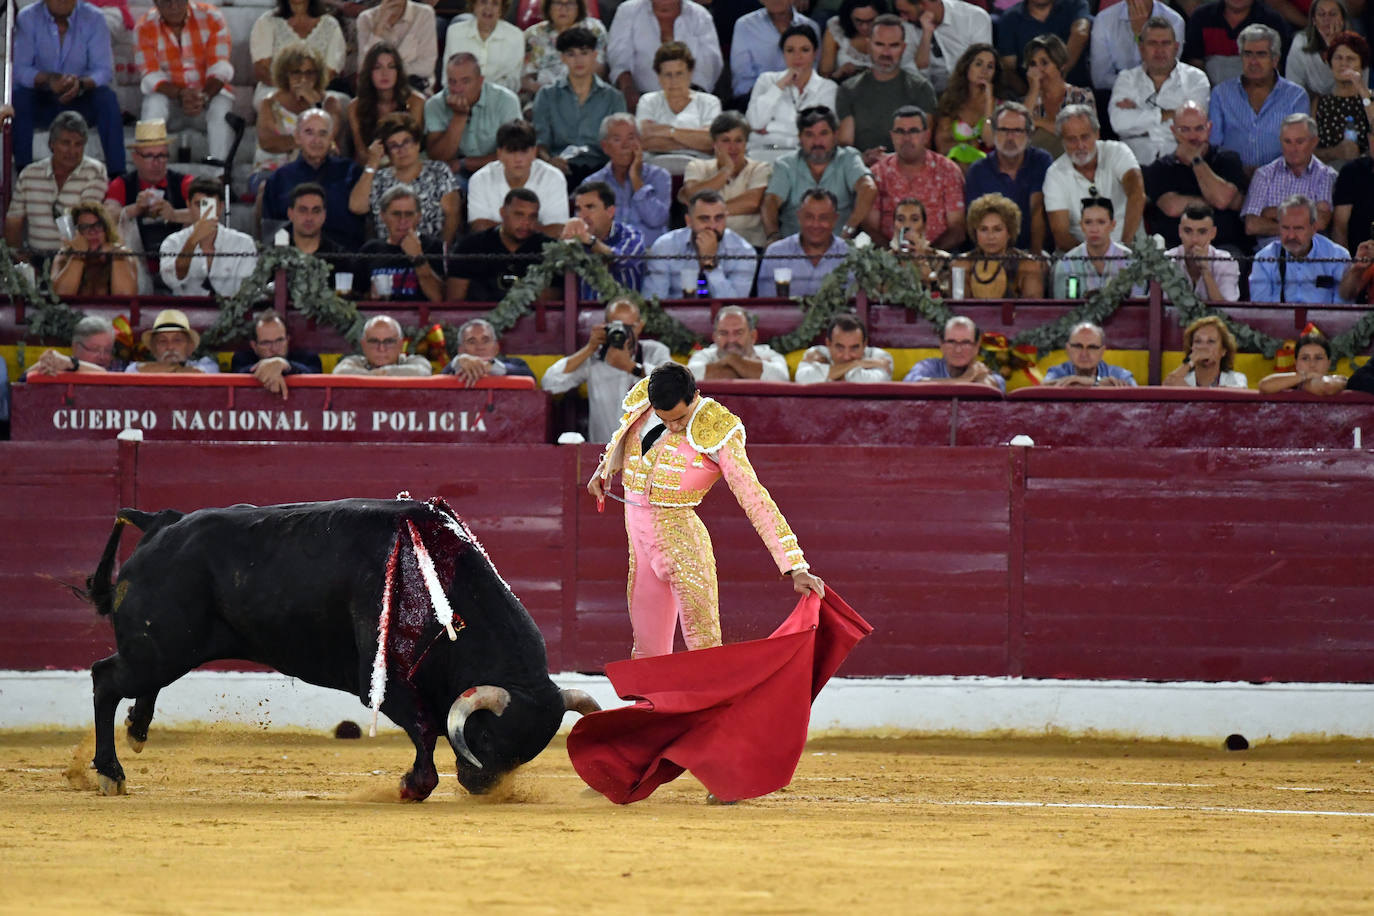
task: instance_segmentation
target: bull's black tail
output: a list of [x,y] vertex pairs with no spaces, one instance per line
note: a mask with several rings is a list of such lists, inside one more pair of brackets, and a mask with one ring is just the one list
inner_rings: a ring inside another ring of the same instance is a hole
[[95,572],[87,578],[84,591],[72,586],[73,591],[80,597],[94,605],[99,615],[109,616],[113,609],[112,575],[123,526],[130,523],[146,534],[178,521],[184,514],[173,510],[163,510],[154,514],[131,508],[122,508],[118,511],[115,523]]
[[120,510],[95,572],[87,578],[84,592],[76,589],[78,595],[94,605],[99,615],[108,617],[113,611],[113,594],[111,578],[121,535],[124,525],[131,522],[124,515],[125,510]]

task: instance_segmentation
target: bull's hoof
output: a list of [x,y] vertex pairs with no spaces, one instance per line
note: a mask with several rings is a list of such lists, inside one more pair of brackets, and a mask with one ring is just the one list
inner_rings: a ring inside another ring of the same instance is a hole
[[123,796],[128,794],[125,779],[114,779],[103,774],[97,773],[99,793],[104,796]]
[[141,753],[145,746],[146,742],[146,736],[141,739],[135,736],[132,730],[126,730],[126,742],[129,748],[135,753]]
[[707,805],[716,806],[729,806],[737,804],[737,800],[724,800],[715,795],[714,793],[708,792],[706,803]]

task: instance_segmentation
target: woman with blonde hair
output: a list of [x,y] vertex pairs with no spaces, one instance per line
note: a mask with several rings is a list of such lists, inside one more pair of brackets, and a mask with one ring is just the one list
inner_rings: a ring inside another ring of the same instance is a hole
[[67,241],[52,262],[51,279],[53,292],[60,297],[81,296],[133,296],[139,291],[134,255],[124,245],[112,218],[100,202],[87,200],[70,208],[69,215],[75,230],[73,238]]
[[277,89],[263,100],[258,107],[257,144],[254,159],[255,174],[249,186],[260,184],[270,172],[289,161],[297,151],[295,132],[299,115],[311,108],[323,108],[333,116],[336,136],[344,121],[342,107],[336,98],[326,93],[328,71],[316,50],[301,41],[282,48],[272,62],[272,76]]
[[978,197],[969,207],[967,221],[975,246],[968,254],[954,261],[952,267],[965,270],[966,297],[977,299],[1015,298],[1042,299],[1044,292],[1044,276],[1041,263],[1029,253],[1011,246],[1019,234],[1022,215],[1018,204],[1001,194],[993,193]]
[[1195,320],[1185,328],[1183,340],[1184,357],[1182,363],[1162,380],[1162,385],[1173,387],[1221,387],[1245,389],[1249,387],[1247,377],[1233,368],[1237,345],[1236,339],[1222,318],[1212,315]]

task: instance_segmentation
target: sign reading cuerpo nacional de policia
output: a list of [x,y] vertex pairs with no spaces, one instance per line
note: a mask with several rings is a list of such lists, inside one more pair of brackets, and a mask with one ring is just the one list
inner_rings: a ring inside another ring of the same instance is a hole
[[150,439],[246,441],[505,443],[548,442],[550,424],[549,394],[530,388],[486,387],[468,388],[454,377],[401,381],[315,376],[292,378],[287,399],[266,391],[250,376],[205,376],[172,384],[129,376],[61,375],[15,386],[12,416],[12,438],[19,440],[83,440],[112,438],[125,429],[139,429]]

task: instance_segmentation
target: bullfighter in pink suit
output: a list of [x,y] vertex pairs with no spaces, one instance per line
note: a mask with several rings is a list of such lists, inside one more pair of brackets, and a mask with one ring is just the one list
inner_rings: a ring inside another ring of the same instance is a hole
[[675,621],[679,619],[688,650],[721,645],[715,560],[709,534],[694,510],[717,480],[723,476],[783,574],[791,574],[795,592],[824,595],[824,582],[811,574],[797,539],[766,489],[759,482],[745,453],[745,432],[741,421],[716,401],[700,396],[691,373],[677,362],[661,365],[629,392],[624,401],[625,414],[587,488],[601,502],[606,484],[617,471],[622,473],[629,552],[628,600],[633,632],[632,658],[671,653]]

